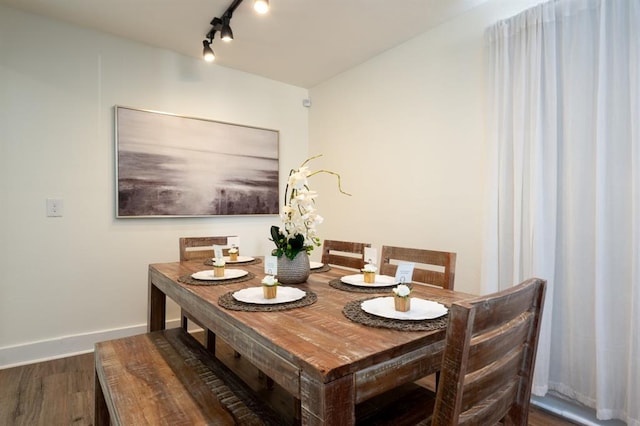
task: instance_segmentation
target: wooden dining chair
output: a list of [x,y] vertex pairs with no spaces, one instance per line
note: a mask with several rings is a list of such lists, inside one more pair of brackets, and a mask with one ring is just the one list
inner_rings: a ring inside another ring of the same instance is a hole
[[533,375],[545,295],[546,280],[531,278],[511,288],[492,294],[454,303],[450,307],[446,340],[441,367],[441,378],[435,398],[432,392],[413,383],[392,391],[397,402],[383,406],[386,395],[377,396],[374,401],[365,402],[360,409],[362,416],[359,420],[359,425],[389,425],[412,424],[439,426],[446,425],[493,425],[500,421],[506,425],[527,425]]
[[533,375],[545,295],[546,280],[532,278],[516,286],[491,295],[453,304],[451,308],[446,344],[443,359],[440,385],[432,425],[481,423],[490,425],[502,419],[506,424],[527,425]]
[[[364,259],[364,251],[365,247],[371,247],[370,243],[351,242],[335,240],[324,240],[323,245],[321,262],[324,264],[338,266],[357,270],[361,270],[368,259]],[[372,260],[377,261],[377,259]]]
[[[214,245],[218,245],[227,246],[229,236],[208,236],[206,237],[183,237],[179,238],[179,250],[180,262],[185,261],[202,259],[202,260],[214,258]],[[188,332],[188,321],[190,320],[197,324],[204,329],[204,344],[207,349],[215,353],[215,334],[201,324],[190,314],[185,310],[181,308],[181,325],[184,330]]]
[[[415,263],[412,279],[412,281],[439,287],[450,290],[454,289],[456,258],[456,253],[423,249],[389,246],[383,246],[381,252],[381,262],[379,270],[381,275],[395,276],[397,268],[397,264],[402,261],[411,262]],[[435,389],[439,381],[439,372],[422,379],[430,386]]]
[[456,261],[456,253],[431,250],[388,246],[383,246],[381,252],[381,261],[379,273],[383,275],[395,276],[398,262],[403,261],[411,262],[415,263],[413,274],[413,281],[415,282],[428,284],[450,290],[454,290],[454,285]]

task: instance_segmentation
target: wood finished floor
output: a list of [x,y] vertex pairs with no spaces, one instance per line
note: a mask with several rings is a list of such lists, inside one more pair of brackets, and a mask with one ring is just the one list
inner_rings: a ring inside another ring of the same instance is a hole
[[[0,426],[10,426],[93,425],[93,415],[94,359],[92,353],[28,365],[0,370]],[[221,342],[217,345],[217,356],[236,371],[278,409],[290,414],[294,408],[294,401],[285,395],[284,391],[277,386],[272,390],[266,390],[266,379],[254,368],[241,358],[236,358],[228,346]],[[564,426],[572,423],[532,407],[529,418],[529,426]]]

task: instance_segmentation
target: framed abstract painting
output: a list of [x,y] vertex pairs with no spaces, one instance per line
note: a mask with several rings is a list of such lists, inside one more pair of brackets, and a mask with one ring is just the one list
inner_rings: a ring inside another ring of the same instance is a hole
[[121,218],[217,216],[222,215],[273,215],[279,213],[279,131],[227,123],[206,119],[182,116],[166,113],[115,106],[116,169],[116,217]]

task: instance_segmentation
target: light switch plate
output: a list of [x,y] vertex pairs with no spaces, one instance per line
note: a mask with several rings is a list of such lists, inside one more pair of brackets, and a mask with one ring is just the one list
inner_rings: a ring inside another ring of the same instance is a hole
[[63,199],[46,199],[46,209],[47,217],[63,217]]

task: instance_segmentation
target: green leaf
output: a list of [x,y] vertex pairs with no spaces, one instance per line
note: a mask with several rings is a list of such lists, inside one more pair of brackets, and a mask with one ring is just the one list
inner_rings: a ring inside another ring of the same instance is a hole
[[283,239],[283,235],[281,234],[278,226],[273,225],[272,227],[271,225],[271,232],[272,240],[278,248],[281,248],[282,244],[281,240]]
[[305,240],[304,236],[300,234],[297,234],[294,238],[289,240],[292,249],[296,251],[296,252],[300,251],[304,248],[304,244]]

